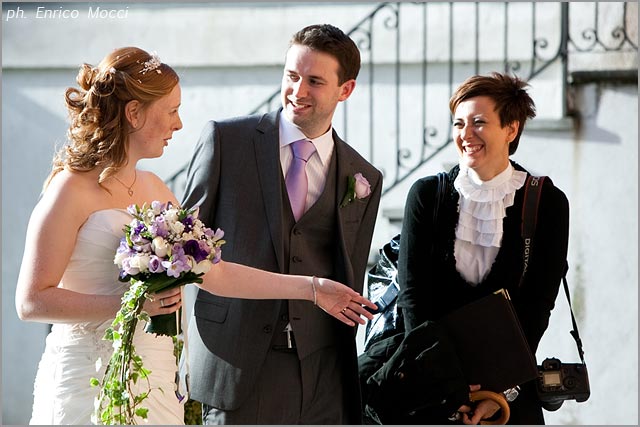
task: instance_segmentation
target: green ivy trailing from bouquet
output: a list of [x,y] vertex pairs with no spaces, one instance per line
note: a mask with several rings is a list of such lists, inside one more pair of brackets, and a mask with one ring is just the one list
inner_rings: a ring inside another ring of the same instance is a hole
[[[142,418],[147,418],[148,409],[140,405],[146,399],[151,391],[148,378],[150,371],[144,368],[141,357],[136,353],[133,340],[138,320],[149,321],[148,313],[142,311],[143,304],[148,295],[147,290],[148,286],[143,282],[132,279],[131,287],[124,293],[121,306],[111,326],[105,333],[105,339],[113,341],[114,350],[101,383],[96,377],[91,379],[91,385],[101,387],[96,404],[96,412],[92,421],[95,424],[111,425],[118,424],[136,424],[134,416]],[[147,381],[148,390],[136,395],[130,385],[135,384],[139,381]]]

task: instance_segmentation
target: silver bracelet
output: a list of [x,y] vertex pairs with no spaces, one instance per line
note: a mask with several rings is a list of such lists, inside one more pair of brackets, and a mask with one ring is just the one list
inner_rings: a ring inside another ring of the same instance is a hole
[[311,282],[313,293],[313,302],[317,307],[317,297],[316,284],[316,280],[317,280],[316,276],[312,276]]

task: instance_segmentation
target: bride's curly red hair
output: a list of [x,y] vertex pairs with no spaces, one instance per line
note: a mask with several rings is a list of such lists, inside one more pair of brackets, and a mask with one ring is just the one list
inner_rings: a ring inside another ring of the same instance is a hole
[[70,119],[70,125],[67,132],[68,143],[55,154],[51,172],[45,183],[45,188],[56,174],[66,168],[73,171],[84,172],[100,168],[99,185],[127,163],[128,136],[132,128],[125,115],[125,105],[132,100],[138,100],[143,108],[162,97],[168,95],[179,82],[179,76],[171,67],[164,63],[156,64],[150,69],[145,69],[145,64],[158,58],[141,49],[134,47],[123,47],[115,50],[109,54],[95,67],[85,63],[81,66],[76,79],[79,87],[69,87],[65,93],[65,101]]

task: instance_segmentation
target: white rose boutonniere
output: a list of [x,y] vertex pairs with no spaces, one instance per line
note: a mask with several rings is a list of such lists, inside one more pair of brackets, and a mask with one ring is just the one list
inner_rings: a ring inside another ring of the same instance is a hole
[[367,197],[371,194],[371,188],[370,184],[366,178],[360,173],[356,173],[355,175],[348,177],[348,185],[347,190],[339,207],[345,207],[351,202],[356,199],[363,199]]

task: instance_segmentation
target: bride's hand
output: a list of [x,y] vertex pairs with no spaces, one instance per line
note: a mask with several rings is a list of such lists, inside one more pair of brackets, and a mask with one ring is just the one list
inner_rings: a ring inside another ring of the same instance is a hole
[[175,313],[181,306],[181,286],[176,286],[176,287],[153,294],[151,299],[147,299],[144,304],[143,309],[146,312],[151,316]]
[[316,292],[317,304],[320,308],[337,319],[350,326],[354,326],[356,322],[364,325],[367,321],[360,316],[364,316],[371,320],[373,316],[363,305],[367,306],[373,309],[378,308],[375,304],[359,294],[354,290],[338,282],[329,279],[321,278],[314,278]]

